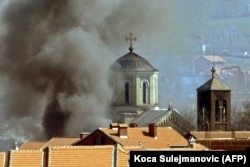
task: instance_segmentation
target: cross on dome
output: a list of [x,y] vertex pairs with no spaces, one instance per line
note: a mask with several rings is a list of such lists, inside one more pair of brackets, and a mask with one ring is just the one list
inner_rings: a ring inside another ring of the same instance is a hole
[[135,37],[133,37],[133,33],[130,33],[130,36],[125,38],[127,40],[125,41],[130,41],[130,46],[129,49],[131,53],[133,50],[132,42],[137,40],[137,38]]

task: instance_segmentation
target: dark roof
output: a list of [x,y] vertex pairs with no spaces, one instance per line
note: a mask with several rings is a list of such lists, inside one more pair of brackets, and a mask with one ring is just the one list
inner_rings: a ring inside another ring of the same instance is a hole
[[222,90],[228,91],[230,90],[229,86],[228,86],[222,82],[217,79],[218,78],[213,77],[204,84],[202,85],[198,88],[197,87],[197,91],[203,91],[216,90],[220,90],[224,91]]
[[150,123],[157,123],[155,124],[159,123],[159,122],[163,117],[168,116],[175,114],[180,115],[182,117],[179,111],[171,106],[170,105],[168,109],[152,110],[147,111],[143,113],[134,119],[132,122],[137,124],[140,127],[146,126]]
[[131,51],[131,52],[128,53],[115,61],[111,66],[111,70],[116,71],[134,71],[157,72],[158,70],[151,65],[147,60],[142,57]]
[[143,127],[148,125],[150,123],[157,123],[162,116],[164,115],[171,114],[171,112],[170,112],[166,109],[164,110],[153,110],[147,111],[143,113],[134,119],[132,122],[137,124],[139,127]]

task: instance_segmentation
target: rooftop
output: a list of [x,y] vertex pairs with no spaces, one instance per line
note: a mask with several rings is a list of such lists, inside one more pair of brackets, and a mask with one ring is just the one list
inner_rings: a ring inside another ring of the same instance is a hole
[[65,146],[70,145],[79,140],[79,137],[53,137],[55,138],[51,138],[48,142],[32,142],[34,141],[27,142],[22,145],[21,145],[19,149],[22,150],[41,150],[46,148],[50,146]]
[[79,140],[79,137],[53,137],[55,138],[51,138],[45,145],[43,145],[42,149],[43,149],[50,146],[67,146],[72,144]]
[[140,145],[146,149],[147,148],[166,148],[170,146],[171,145],[175,145],[188,146],[188,141],[177,132],[173,129],[170,127],[157,127],[157,136],[156,138],[149,135],[148,127],[128,127],[127,130],[127,138],[121,138],[118,134],[118,130],[113,130],[109,128],[101,128],[100,130],[119,143],[124,146],[138,146]]
[[216,78],[211,78],[211,79],[206,82],[206,83],[202,85],[198,88],[197,89],[198,91],[202,91],[215,90],[224,90],[228,91],[231,90],[230,87],[225,84]]
[[131,71],[148,72],[157,72],[158,70],[151,65],[147,60],[135,53],[131,51],[114,62],[111,66],[111,70],[114,71],[128,72]]
[[5,161],[6,157],[5,159],[6,153],[4,152],[0,152],[0,166],[4,167]]
[[12,150],[10,151],[9,160],[9,166],[29,167],[36,166],[42,166],[43,162],[42,160],[43,158],[43,152],[40,150]]
[[49,166],[57,167],[68,166],[81,166],[88,167],[99,166],[103,166],[108,167],[113,166],[113,162],[114,155],[113,157],[114,146],[112,145],[105,145],[103,146],[57,146],[49,147],[48,167]]
[[238,139],[250,139],[250,131],[192,131],[191,130],[190,135],[194,136],[194,138],[199,139],[207,139],[211,138],[216,139],[233,139],[231,138]]
[[19,149],[22,150],[39,150],[47,143],[45,142],[28,142],[24,143],[23,145],[21,145]]
[[226,60],[219,56],[215,55],[205,55],[200,58],[204,58],[210,62],[211,62],[214,63],[212,62],[218,63],[222,63],[226,62]]

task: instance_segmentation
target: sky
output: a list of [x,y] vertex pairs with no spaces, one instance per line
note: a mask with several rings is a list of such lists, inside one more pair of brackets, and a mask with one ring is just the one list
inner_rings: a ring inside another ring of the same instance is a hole
[[[208,2],[197,0],[152,0],[101,0],[69,0],[1,0],[0,5],[0,118],[1,126],[8,129],[0,134],[2,138],[6,136],[21,143],[30,140],[46,140],[53,136],[74,136],[83,131],[90,131],[109,122],[112,117],[108,111],[112,100],[112,90],[108,82],[109,76],[108,68],[114,61],[128,52],[129,43],[125,39],[131,31],[138,40],[133,42],[134,52],[149,60],[153,66],[160,70],[160,80],[167,84],[160,87],[167,92],[161,91],[161,101],[165,106],[170,99],[175,104],[180,104],[188,98],[194,100],[194,94],[189,94],[185,96],[179,96],[184,92],[195,89],[196,85],[187,76],[176,81],[176,76],[182,74],[193,74],[193,60],[202,53],[202,44],[206,43],[206,33],[210,33],[206,28],[212,15],[220,15],[230,7],[234,2],[228,4],[221,1],[212,0]],[[182,83],[188,82],[192,84],[180,91],[170,91],[177,90],[183,85],[172,84],[181,80]],[[248,1],[242,0],[242,6],[246,6]],[[227,13],[236,13],[231,10]]]

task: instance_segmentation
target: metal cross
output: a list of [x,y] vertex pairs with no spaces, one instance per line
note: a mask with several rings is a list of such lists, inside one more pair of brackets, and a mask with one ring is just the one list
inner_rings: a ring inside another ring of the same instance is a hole
[[130,46],[129,49],[131,53],[133,50],[132,41],[136,41],[138,39],[135,37],[133,37],[133,33],[130,33],[130,36],[125,38],[127,40],[125,41],[130,41]]

